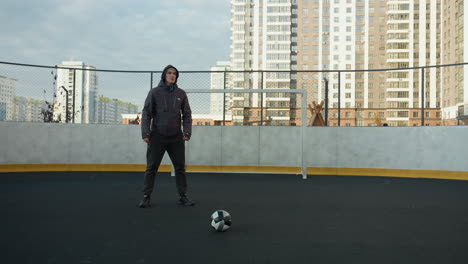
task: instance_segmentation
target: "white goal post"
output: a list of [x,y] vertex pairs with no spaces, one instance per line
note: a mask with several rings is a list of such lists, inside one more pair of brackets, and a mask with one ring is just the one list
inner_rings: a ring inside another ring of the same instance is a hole
[[307,179],[307,174],[306,167],[304,163],[304,145],[305,129],[307,125],[307,91],[299,89],[183,89],[187,93],[225,93],[223,94],[232,93],[288,93],[301,94],[301,142],[300,146],[301,160],[301,173],[303,179]]

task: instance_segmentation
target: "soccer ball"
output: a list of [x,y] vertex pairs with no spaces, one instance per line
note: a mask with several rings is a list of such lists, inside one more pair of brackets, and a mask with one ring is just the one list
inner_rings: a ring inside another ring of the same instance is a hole
[[231,216],[227,211],[223,210],[217,210],[212,214],[211,219],[211,225],[216,231],[221,232],[222,232],[230,228],[231,224]]

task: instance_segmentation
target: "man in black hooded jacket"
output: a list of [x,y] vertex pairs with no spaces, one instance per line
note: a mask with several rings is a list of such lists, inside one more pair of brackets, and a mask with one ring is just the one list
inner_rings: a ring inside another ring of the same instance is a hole
[[[139,205],[142,209],[150,206],[151,194],[154,188],[155,176],[165,152],[167,151],[175,169],[176,182],[177,190],[179,194],[179,203],[185,206],[193,206],[195,203],[188,198],[186,194],[187,190],[187,182],[185,172],[185,146],[184,141],[190,140],[192,125],[191,110],[186,93],[176,85],[179,74],[178,70],[172,65],[169,65],[164,68],[160,82],[156,88],[151,89],[146,99],[142,113],[141,125],[142,137],[144,141],[148,144],[146,158],[147,156],[147,165],[144,180],[143,198]],[[183,131],[180,129],[183,124]]]

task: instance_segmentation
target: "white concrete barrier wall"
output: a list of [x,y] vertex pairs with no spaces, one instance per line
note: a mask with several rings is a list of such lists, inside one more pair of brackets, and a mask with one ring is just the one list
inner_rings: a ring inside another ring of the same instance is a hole
[[[468,171],[468,126],[449,126],[447,127],[306,127],[304,137],[304,167],[369,168],[431,170]],[[49,163],[78,164],[145,164],[146,144],[141,140],[140,127],[133,125],[97,125],[0,122],[0,164],[45,164]],[[300,167],[302,162],[301,150],[302,134],[300,127],[246,127],[194,126],[192,139],[187,143],[187,165],[283,166]],[[161,164],[171,164],[166,154]]]
[[468,126],[427,126],[423,127],[319,127],[307,128],[305,148],[307,149],[306,160],[307,166],[322,167],[355,168],[374,168],[397,169],[432,170],[468,171]]

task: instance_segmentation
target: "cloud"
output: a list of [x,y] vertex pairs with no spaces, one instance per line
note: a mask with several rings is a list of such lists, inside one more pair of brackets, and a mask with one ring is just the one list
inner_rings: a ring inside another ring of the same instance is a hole
[[43,1],[10,1],[2,8],[0,22],[9,27],[2,27],[0,34],[0,49],[5,56],[1,60],[50,65],[54,65],[73,57],[100,68],[137,69],[158,69],[169,63],[178,64],[185,70],[209,70],[208,66],[214,64],[216,60],[226,60],[229,55],[229,1],[188,0],[174,1],[164,0],[160,1],[88,0],[71,0],[67,1],[45,0]]
[[[138,0],[69,0],[65,1],[55,0],[34,1],[30,0],[3,1],[0,15],[0,61],[6,61],[45,65],[56,65],[65,60],[79,60],[101,69],[136,70],[146,70],[159,71],[168,64],[176,65],[179,70],[207,70],[219,60],[229,60],[230,12],[230,1],[196,0],[160,0],[156,1]],[[149,88],[149,74],[99,73],[99,94],[109,97],[131,102],[140,105]],[[0,73],[18,79],[17,95],[36,97],[40,95],[43,87],[47,87],[49,96],[53,94],[50,70],[34,68],[8,67],[0,64]],[[205,88],[210,79],[208,74],[184,75],[181,81],[184,88]],[[159,75],[154,76],[156,83]]]

